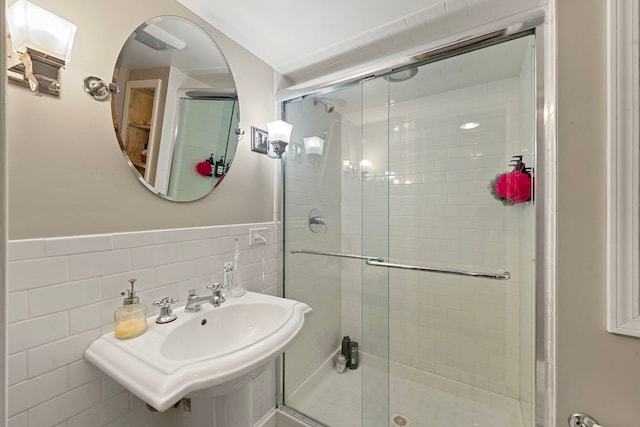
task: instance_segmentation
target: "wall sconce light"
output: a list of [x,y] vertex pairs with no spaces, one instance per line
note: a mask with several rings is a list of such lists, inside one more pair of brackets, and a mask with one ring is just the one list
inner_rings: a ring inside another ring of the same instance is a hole
[[30,88],[32,92],[39,94],[48,94],[58,96],[60,88],[59,70],[69,62],[77,26],[65,20],[50,12],[24,0],[17,0],[6,12],[12,47],[13,51],[17,53],[17,58],[12,57],[9,66],[9,82]]
[[316,136],[308,137],[303,138],[304,150],[306,155],[322,155],[323,153],[324,139]]
[[278,120],[267,123],[268,139],[267,155],[272,159],[280,158],[285,151],[288,143],[289,143],[292,129],[292,125],[281,120]]
[[312,136],[303,138],[304,154],[305,159],[311,166],[316,167],[321,159],[323,153],[323,149],[325,141],[321,138],[316,136]]

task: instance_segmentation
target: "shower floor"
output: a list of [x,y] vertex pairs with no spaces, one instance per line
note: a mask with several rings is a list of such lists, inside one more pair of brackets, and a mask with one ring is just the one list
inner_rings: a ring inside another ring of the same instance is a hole
[[[407,378],[422,380],[425,374],[410,368],[391,368],[399,373],[392,373],[389,377],[389,416],[399,414],[411,421],[406,427],[524,427],[520,402],[497,394],[429,374],[425,384]],[[361,402],[360,391],[362,380],[363,367],[339,375],[329,363],[322,367],[286,400],[288,406],[331,427],[368,427],[361,424]],[[386,387],[386,374],[369,368],[366,372],[368,387]],[[370,405],[366,410],[380,410],[379,405]],[[376,426],[386,426],[394,424],[376,422]],[[380,419],[374,414],[370,419]],[[365,412],[364,419],[369,416]]]

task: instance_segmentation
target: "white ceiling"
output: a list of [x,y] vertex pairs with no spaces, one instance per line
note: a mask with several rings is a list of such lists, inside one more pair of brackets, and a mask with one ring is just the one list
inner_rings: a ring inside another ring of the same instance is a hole
[[512,16],[540,8],[548,0],[374,0],[236,0],[223,2],[219,0],[178,0],[178,1],[271,66],[290,81],[285,86],[297,85],[337,74],[399,55],[422,52],[425,46],[444,40],[455,40],[465,33],[473,33],[489,22],[497,22]]
[[388,37],[398,34],[412,25],[412,20],[426,28],[427,24],[424,16],[441,16],[457,8],[466,9],[472,0],[379,0],[374,3],[367,0],[273,0],[269,1],[239,0],[222,2],[207,0],[177,0],[284,75],[326,57],[348,51],[374,41],[378,32]]

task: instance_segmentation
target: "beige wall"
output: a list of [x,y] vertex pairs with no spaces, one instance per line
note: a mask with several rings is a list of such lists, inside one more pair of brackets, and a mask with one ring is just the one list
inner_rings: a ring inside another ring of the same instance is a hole
[[607,427],[637,427],[640,423],[640,339],[613,335],[606,332],[606,0],[558,0],[558,118],[559,124],[558,147],[558,357],[557,373],[558,409],[557,427],[567,427],[567,418],[573,411],[586,411]]
[[[95,0],[88,9],[87,2],[79,0],[32,0],[37,4],[78,25],[71,62],[61,73],[62,87],[60,98],[48,97],[34,97],[28,90],[15,86],[9,87],[7,93],[8,150],[9,174],[9,239],[18,239],[213,225],[272,221],[274,209],[273,196],[273,161],[250,150],[250,125],[262,127],[273,117],[274,70],[173,0]],[[200,201],[184,204],[165,201],[152,194],[138,182],[123,159],[112,125],[110,102],[95,102],[83,93],[81,82],[86,75],[95,75],[110,81],[120,48],[133,29],[147,19],[159,15],[178,15],[186,17],[202,26],[221,47],[235,76],[240,100],[241,125],[248,133],[241,142],[231,170],[220,187]]]

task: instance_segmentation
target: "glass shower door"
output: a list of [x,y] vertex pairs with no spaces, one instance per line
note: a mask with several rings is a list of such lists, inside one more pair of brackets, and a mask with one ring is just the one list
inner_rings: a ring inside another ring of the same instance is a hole
[[[299,338],[283,356],[283,397],[285,406],[325,425],[335,427],[439,426],[532,427],[534,360],[534,206],[524,187],[505,195],[495,188],[500,176],[515,169],[531,176],[535,171],[534,37],[529,33],[516,38],[326,92],[285,103],[285,119],[295,126],[284,162],[284,296],[306,302],[313,310]],[[359,343],[358,368],[336,373],[335,359],[344,335]],[[306,153],[303,140],[314,135],[325,140],[322,154]],[[465,274],[445,274],[401,268],[397,265],[424,267],[452,272],[495,274],[494,279]],[[384,259],[384,266],[348,256],[353,254]],[[321,216],[324,225],[309,227],[310,218]]]
[[[366,115],[375,116],[365,102],[364,151],[370,169],[363,178],[363,250],[374,255],[381,254],[393,268],[366,266],[363,275],[363,299],[371,286],[377,298],[385,299],[368,269],[386,269],[388,312],[382,315],[374,301],[367,317],[367,305],[363,305],[363,331],[382,329],[381,320],[388,321],[388,391],[389,425],[523,427],[532,425],[533,377],[533,288],[534,215],[531,177],[535,168],[533,38],[532,34],[413,68],[404,69],[383,78],[364,82],[365,101],[368,84],[375,84],[386,97],[386,120],[380,120],[379,130],[368,129]],[[369,204],[366,196],[374,194]],[[422,268],[441,270],[426,272]]]
[[[379,78],[362,82],[362,147],[359,165],[359,176],[361,188],[361,254],[388,260],[389,242],[389,185],[388,181],[389,141],[389,108],[388,81]],[[361,366],[362,426],[389,427],[389,299],[390,293],[389,270],[385,268],[372,268],[363,261],[361,280],[361,344],[362,362]]]
[[[362,84],[357,84],[331,94],[330,101],[323,98],[309,98],[285,104],[285,119],[294,124],[290,145],[284,160],[284,293],[286,297],[307,302],[313,309],[300,336],[284,354],[283,395],[285,405],[325,425],[339,427],[373,427],[384,424],[367,423],[362,416],[362,407],[372,402],[377,409],[386,407],[386,382],[375,386],[365,376],[366,357],[355,367],[341,374],[336,371],[335,359],[340,350],[344,335],[360,345],[360,355],[365,354],[364,346],[370,347],[363,334],[368,328],[362,321],[363,291],[362,277],[364,263],[362,259],[326,255],[321,254],[362,254],[362,201],[363,191],[360,173],[363,145],[363,131]],[[304,139],[314,137],[324,139],[323,154],[311,154],[304,151]],[[376,401],[362,395],[364,382],[375,393]],[[309,227],[310,216],[320,216],[325,224]],[[379,342],[377,346],[386,352],[386,342]],[[315,252],[311,254],[290,253],[299,250]]]

